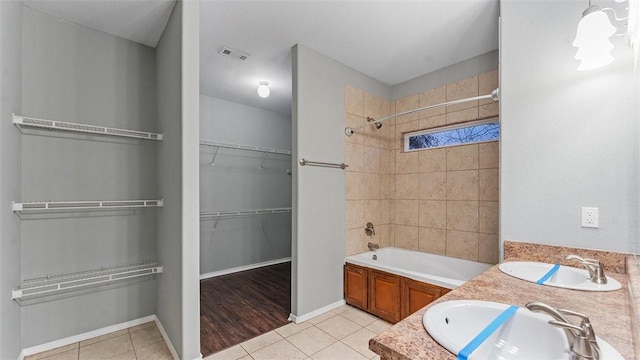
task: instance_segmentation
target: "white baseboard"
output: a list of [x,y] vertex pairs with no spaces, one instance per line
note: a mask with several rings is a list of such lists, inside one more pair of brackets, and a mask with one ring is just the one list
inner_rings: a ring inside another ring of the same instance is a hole
[[[60,347],[86,340],[131,327],[156,320],[156,315],[150,315],[145,317],[106,327],[80,334],[57,340],[43,344],[30,347],[22,350],[19,357],[19,360],[23,360],[27,356],[54,349]],[[169,345],[171,343],[167,341]]]
[[171,353],[174,359],[175,360],[180,360],[180,358],[163,326],[160,321],[156,315],[153,315],[154,319],[155,322],[161,334]]
[[328,305],[321,308],[305,314],[296,316],[297,315],[289,314],[289,320],[297,324],[305,321],[322,314],[344,305],[347,304],[344,299]]
[[202,280],[210,278],[229,274],[242,271],[250,270],[262,267],[267,266],[278,264],[286,262],[291,261],[291,257],[287,257],[289,258],[284,258],[267,261],[233,268],[202,274],[200,276],[200,280]]

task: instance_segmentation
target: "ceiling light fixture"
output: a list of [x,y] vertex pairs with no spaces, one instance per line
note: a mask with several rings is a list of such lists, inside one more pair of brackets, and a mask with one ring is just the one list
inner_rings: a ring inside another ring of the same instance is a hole
[[260,81],[257,90],[259,96],[263,98],[269,97],[270,93],[269,83],[265,81]]

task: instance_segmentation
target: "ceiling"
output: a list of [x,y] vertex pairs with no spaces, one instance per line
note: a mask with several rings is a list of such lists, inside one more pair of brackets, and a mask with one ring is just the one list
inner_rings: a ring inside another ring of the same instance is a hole
[[[310,0],[284,1],[262,0],[245,1],[233,0],[202,0],[200,6],[200,92],[204,95],[285,114],[291,114],[291,47],[300,43],[379,81],[392,86],[498,48],[498,30],[499,0],[446,0],[328,1]],[[162,33],[175,3],[171,0],[24,0],[25,6],[89,27],[150,46],[155,47]],[[246,62],[217,55],[223,45],[252,55]],[[256,92],[259,81],[269,81],[272,95],[265,99],[259,97]]]

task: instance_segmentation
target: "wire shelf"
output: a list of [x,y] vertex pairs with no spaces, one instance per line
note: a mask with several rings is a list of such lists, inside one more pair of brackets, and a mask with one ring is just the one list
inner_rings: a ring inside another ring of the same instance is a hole
[[150,140],[157,140],[159,141],[163,139],[163,134],[124,129],[114,128],[84,124],[34,118],[21,116],[13,114],[13,124],[22,129],[24,127],[37,128],[73,132],[120,137],[132,138]]
[[93,201],[57,201],[29,202],[12,202],[12,210],[17,213],[26,213],[49,212],[59,211],[82,210],[113,210],[137,208],[163,207],[163,199],[159,200],[113,200],[103,201],[99,200]]
[[246,145],[227,143],[222,142],[205,140],[201,139],[199,145],[220,148],[224,148],[240,150],[252,151],[257,152],[279,154],[286,155],[290,155],[293,153],[289,150],[285,150],[270,148],[261,147]]
[[293,209],[289,207],[290,208],[271,208],[267,209],[247,210],[218,211],[204,211],[200,213],[200,218],[203,219],[217,218],[230,217],[236,217],[256,215],[267,214],[286,213],[290,213]]
[[13,300],[24,300],[45,295],[53,295],[74,290],[81,290],[104,285],[125,280],[161,273],[163,272],[163,266],[154,261],[146,261],[133,264],[123,265],[106,268],[100,268],[77,272],[54,275],[50,275],[38,278],[24,280],[17,289],[12,290],[11,294]]

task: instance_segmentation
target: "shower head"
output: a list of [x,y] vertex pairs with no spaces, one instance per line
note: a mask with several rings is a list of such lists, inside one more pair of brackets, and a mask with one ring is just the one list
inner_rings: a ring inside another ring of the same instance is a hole
[[[376,129],[380,129],[382,126],[383,125],[379,122],[375,122],[374,124],[376,128]],[[367,121],[370,122],[376,121],[375,120],[375,119],[370,117],[367,117]]]

